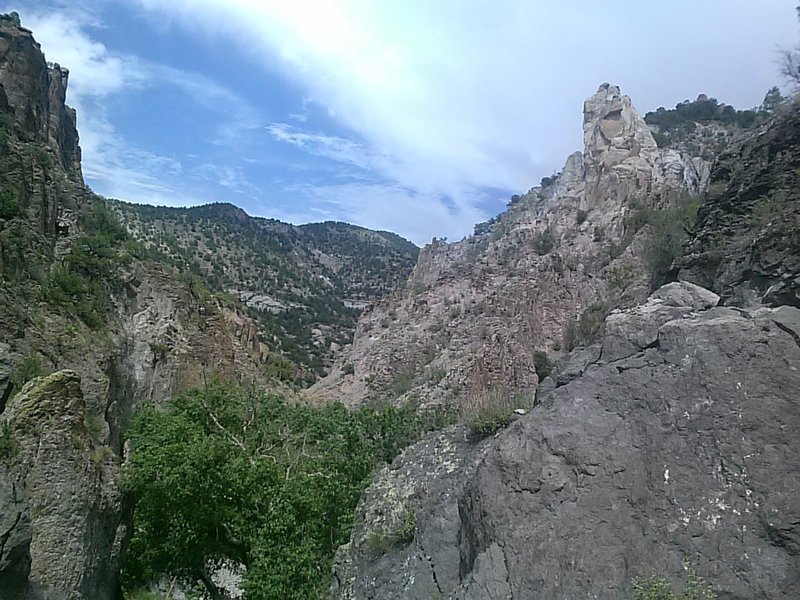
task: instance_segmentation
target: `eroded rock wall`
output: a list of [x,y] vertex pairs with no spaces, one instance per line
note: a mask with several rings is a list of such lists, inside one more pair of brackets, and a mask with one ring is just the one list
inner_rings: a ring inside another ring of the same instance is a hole
[[102,439],[102,425],[87,414],[79,375],[72,371],[59,371],[29,383],[0,416],[0,428],[4,437],[4,455],[0,461],[0,599],[5,600],[53,600],[81,598],[103,600],[119,599],[118,568],[126,532],[120,518],[122,500],[119,485],[119,457]]
[[678,276],[707,287],[720,294],[725,304],[740,305],[765,304],[773,306],[787,304],[800,307],[800,140],[800,111],[796,104],[788,104],[763,129],[720,155],[713,170],[708,194],[700,210],[694,233],[684,256],[676,265]]
[[[679,584],[687,578],[686,561],[713,586],[719,598],[792,598],[800,595],[800,482],[800,455],[796,433],[800,417],[797,391],[800,387],[800,310],[786,306],[749,311],[716,306],[717,297],[686,282],[663,287],[643,305],[608,316],[607,334],[591,357],[577,354],[569,376],[542,387],[539,405],[483,446],[465,447],[446,476],[429,465],[430,446],[440,443],[431,438],[410,449],[365,493],[353,541],[342,549],[333,598],[425,598],[436,597],[461,599],[623,597],[636,578],[659,575]],[[364,519],[391,498],[404,497],[407,509],[417,511],[414,540],[377,557],[368,553],[361,539],[376,519]],[[465,444],[462,432],[454,431],[452,444]]]
[[544,351],[555,357],[564,352],[562,340],[566,324],[595,303],[631,305],[647,297],[650,283],[644,269],[641,237],[629,230],[628,220],[632,212],[647,202],[658,203],[678,194],[703,192],[708,180],[709,161],[658,148],[647,125],[617,87],[604,83],[584,104],[584,151],[570,155],[561,174],[548,184],[513,199],[506,212],[467,239],[452,243],[437,240],[423,249],[405,290],[362,313],[351,348],[346,349],[329,375],[311,389],[309,396],[317,400],[339,400],[355,405],[378,400],[405,403],[440,404],[463,402],[463,397],[489,389],[530,397],[539,382],[533,362],[534,351]]

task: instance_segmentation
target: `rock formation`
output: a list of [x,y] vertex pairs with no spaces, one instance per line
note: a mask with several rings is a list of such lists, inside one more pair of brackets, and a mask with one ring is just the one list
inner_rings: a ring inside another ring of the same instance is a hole
[[340,399],[354,405],[374,400],[389,400],[399,403],[456,403],[476,390],[503,388],[508,395],[531,395],[538,382],[533,362],[534,350],[557,355],[564,350],[562,342],[565,327],[585,311],[619,305],[629,306],[645,298],[650,289],[642,264],[641,235],[630,225],[631,215],[644,206],[658,207],[673,196],[703,192],[708,182],[709,161],[657,147],[649,128],[618,88],[604,83],[584,105],[584,152],[570,155],[561,174],[520,197],[513,197],[507,211],[492,222],[478,226],[475,235],[454,244],[435,241],[424,248],[405,291],[380,303],[361,317],[352,346],[344,352],[331,374],[309,391],[314,399]]
[[[115,272],[94,274],[99,282],[91,293],[104,296],[107,307],[102,321],[90,327],[69,310],[77,303],[95,300],[79,287],[65,307],[54,305],[46,294],[52,272],[61,268],[82,236],[107,232],[86,230],[86,224],[104,203],[83,184],[74,111],[64,105],[68,72],[57,65],[48,65],[29,31],[0,18],[0,178],[4,213],[0,222],[0,534],[0,600],[97,599],[118,597],[118,563],[124,538],[125,509],[119,482],[123,433],[138,405],[162,401],[176,391],[216,375],[261,386],[268,382],[262,367],[266,349],[257,341],[255,324],[239,311],[214,298],[201,298],[165,266],[137,260],[115,262]],[[20,384],[32,376],[55,371],[43,380],[35,379],[20,391]]]
[[800,113],[791,104],[783,109],[758,134],[730,147],[720,155],[712,175],[708,195],[700,211],[694,233],[685,255],[676,266],[678,276],[707,287],[720,294],[726,304],[764,303],[774,306],[785,304],[800,307],[800,205],[797,198],[800,187]]
[[[791,104],[758,131],[733,141],[710,173],[684,168],[683,182],[711,180],[689,242],[673,273],[712,288],[714,292],[683,280],[663,286],[645,301],[607,315],[601,339],[564,357],[557,370],[537,388],[537,406],[490,439],[470,444],[459,426],[410,447],[364,494],[351,542],[340,549],[332,589],[333,599],[392,598],[618,598],[630,593],[637,578],[664,577],[680,586],[695,573],[710,583],[718,598],[792,598],[800,595],[800,501],[797,429],[800,418],[796,389],[800,389],[800,314],[796,299],[798,213],[795,195],[797,107]],[[614,144],[613,163],[605,165],[636,177],[642,171],[641,154],[631,153],[633,147],[654,150],[632,138],[629,144]],[[396,530],[401,518],[414,513],[415,533],[377,553],[370,541]],[[568,176],[579,182],[597,163],[575,155],[554,185],[561,187]],[[607,137],[630,126],[631,118],[587,127]],[[655,164],[666,164],[677,156],[672,150],[658,150]],[[587,101],[587,115],[598,114],[596,97]],[[601,176],[604,203],[613,187]],[[678,172],[672,167],[653,171],[657,173]],[[612,232],[616,216],[605,221]]]
[[0,426],[4,440],[4,455],[0,463],[0,596],[4,600],[93,598],[99,600],[119,598],[118,571],[125,531],[120,519],[122,500],[118,485],[119,459],[113,450],[102,442],[103,423],[86,413],[79,374],[71,371],[59,371],[29,383],[0,416]]
[[[471,446],[464,441],[464,430],[455,429],[419,443],[379,475],[364,497],[352,542],[340,550],[333,598],[451,598],[485,600],[492,598],[618,598],[630,591],[634,579],[656,575],[686,581],[685,561],[713,586],[720,598],[788,598],[800,595],[800,530],[800,485],[793,475],[800,471],[795,433],[800,416],[795,390],[800,389],[800,310],[786,306],[748,311],[718,306],[716,295],[687,283],[671,283],[658,291],[643,305],[608,316],[607,333],[588,361],[584,352],[565,370],[573,375],[542,387],[538,406],[492,440]],[[376,556],[367,542],[384,521],[409,510],[417,516],[414,540]]]

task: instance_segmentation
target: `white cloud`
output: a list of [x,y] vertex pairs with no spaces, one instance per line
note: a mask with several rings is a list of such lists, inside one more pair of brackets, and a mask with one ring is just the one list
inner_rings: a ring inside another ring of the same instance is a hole
[[[110,98],[146,88],[169,86],[179,90],[196,104],[221,115],[208,140],[219,145],[230,146],[241,139],[244,132],[258,128],[260,124],[255,110],[233,92],[200,75],[145,61],[131,55],[115,53],[91,37],[89,30],[101,25],[93,16],[87,5],[44,11],[33,10],[23,12],[24,25],[33,30],[48,60],[65,66],[71,70],[67,101],[78,111],[78,123],[83,153],[83,170],[87,179],[98,192],[107,196],[140,202],[170,204],[192,202],[178,181],[185,170],[180,158],[162,155],[132,145],[117,129],[108,115],[107,103]],[[232,175],[217,177],[220,184],[230,184]],[[244,185],[244,176],[240,173],[239,187]],[[219,175],[224,167],[216,167]]]
[[269,214],[263,215],[296,223],[329,220],[342,220],[372,229],[398,231],[418,245],[430,242],[432,237],[459,239],[467,232],[471,232],[474,224],[484,219],[480,210],[467,207],[455,210],[447,206],[438,195],[426,194],[399,186],[380,183],[360,183],[356,182],[337,185],[295,185],[291,190],[304,199],[303,204],[289,210],[278,207],[271,207]]
[[[493,189],[521,192],[555,170],[581,142],[580,104],[603,80],[618,84],[642,111],[667,106],[704,92],[742,108],[759,104],[765,91],[779,79],[774,64],[776,46],[792,46],[797,33],[793,0],[755,3],[750,0],[677,0],[662,3],[622,0],[611,4],[480,0],[226,0],[114,0],[119,6],[141,8],[153,27],[168,36],[170,27],[180,28],[215,50],[223,47],[233,61],[248,59],[257,68],[292,81],[304,98],[298,114],[274,116],[262,123],[257,111],[230,91],[203,77],[113,53],[86,34],[97,0],[75,0],[79,10],[35,11],[36,19],[23,15],[51,57],[72,68],[70,100],[95,106],[80,113],[87,174],[112,184],[161,194],[178,170],[190,171],[181,161],[130,148],[103,115],[104,98],[167,80],[210,110],[226,105],[237,118],[224,120],[210,134],[216,143],[229,146],[242,137],[266,130],[275,140],[340,164],[344,184],[297,188],[299,201],[312,203],[291,213],[294,217],[347,218],[401,232],[419,241],[433,235],[457,237],[486,216],[480,208],[492,203],[482,190]],[[198,173],[232,189],[244,172],[224,165]],[[312,128],[309,116],[322,110],[339,124],[336,133]],[[252,156],[253,161],[280,160],[276,157]],[[492,205],[501,209],[506,198],[497,198]]]
[[476,212],[478,189],[495,188],[521,192],[557,168],[581,142],[581,101],[606,80],[619,84],[642,110],[673,104],[704,91],[742,108],[756,104],[778,77],[772,65],[775,45],[791,43],[795,35],[794,2],[754,3],[747,0],[653,3],[627,0],[607,5],[581,3],[478,0],[405,0],[401,2],[366,0],[232,0],[222,3],[212,0],[138,0],[140,5],[170,25],[203,32],[213,42],[233,43],[268,70],[278,70],[302,85],[309,99],[362,139],[358,144],[313,132],[302,132],[280,124],[270,127],[273,135],[310,152],[376,170],[395,185],[429,198],[452,198],[457,218]]
[[362,143],[357,141],[323,133],[314,133],[303,131],[284,123],[272,123],[265,128],[275,140],[290,144],[308,153],[335,161],[352,165],[361,169],[388,171],[391,160],[389,156],[376,154]]

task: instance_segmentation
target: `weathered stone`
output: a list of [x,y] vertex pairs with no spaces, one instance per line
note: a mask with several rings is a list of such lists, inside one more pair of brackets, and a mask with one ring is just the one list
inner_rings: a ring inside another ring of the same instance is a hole
[[[436,542],[441,532],[418,528],[413,548],[428,548],[429,563],[442,567],[436,571],[442,598],[618,598],[629,592],[635,578],[657,575],[679,582],[686,578],[685,559],[712,584],[719,598],[791,598],[800,596],[800,481],[792,475],[800,472],[800,448],[796,433],[800,415],[797,392],[800,387],[800,344],[797,337],[800,310],[788,307],[750,312],[714,306],[700,311],[663,304],[674,296],[674,286],[649,301],[661,311],[685,310],[678,318],[660,320],[655,343],[609,363],[596,362],[566,384],[545,394],[541,403],[456,469],[454,493],[439,504],[420,504],[417,521],[423,523],[458,506],[458,521],[449,523],[447,536]],[[350,548],[351,560],[362,565],[349,584],[350,598],[426,598],[399,583],[415,576],[410,548],[383,559],[379,570],[363,552]],[[622,328],[636,329],[643,313],[638,308],[612,315]],[[388,471],[381,481],[382,496],[403,480]],[[359,512],[369,514],[374,492],[366,492]],[[427,488],[421,476],[412,491],[405,487],[406,496]],[[405,453],[406,464],[416,459],[414,447]],[[456,538],[459,561],[451,559]],[[714,302],[709,296],[700,306]]]
[[668,321],[682,317],[694,311],[705,310],[718,304],[719,297],[707,290],[686,282],[676,282],[665,285],[651,295],[646,303],[628,311],[611,313],[605,322],[605,334],[602,346],[602,360],[611,361],[625,358],[656,344],[660,327]]
[[764,127],[720,154],[711,174],[709,190],[700,209],[694,231],[684,255],[677,263],[677,276],[708,288],[721,295],[723,303],[744,306],[762,303],[771,306],[786,304],[800,307],[800,141],[800,112],[796,103],[787,106]]
[[117,599],[119,592],[117,581],[124,528],[118,525],[122,494],[119,489],[119,462],[109,446],[96,445],[87,425],[80,375],[71,371],[60,371],[28,383],[0,418],[0,426],[11,435],[12,450],[0,459],[0,579],[0,598],[4,600]]
[[659,300],[666,306],[685,307],[695,310],[704,310],[716,306],[721,298],[709,290],[688,282],[682,281],[669,283],[656,290],[649,298]]
[[600,357],[602,348],[599,344],[595,344],[586,348],[577,348],[569,355],[566,363],[563,367],[559,369],[556,379],[556,385],[560,386],[568,383],[583,374],[589,366],[597,362]]
[[[566,326],[594,304],[608,299],[624,307],[640,303],[651,290],[642,262],[644,230],[627,239],[626,224],[637,199],[703,190],[707,182],[707,160],[658,147],[647,125],[616,86],[604,84],[584,104],[584,151],[570,154],[562,172],[521,197],[512,198],[507,211],[491,222],[476,228],[477,234],[454,244],[436,240],[422,250],[405,292],[380,302],[363,313],[351,347],[345,347],[336,366],[308,392],[315,401],[336,400],[355,405],[380,399],[400,404],[422,397],[426,404],[458,404],[469,395],[487,389],[502,390],[509,394],[530,394],[539,384],[533,360],[535,350],[557,356]],[[610,257],[610,248],[616,246],[626,249]],[[345,373],[344,364],[352,365],[351,374]],[[611,279],[620,283],[612,291]],[[652,328],[645,337],[652,341]]]
[[[441,597],[457,585],[460,557],[458,546],[459,524],[460,520],[457,499],[462,492],[466,474],[472,470],[486,450],[487,444],[472,444],[466,440],[466,432],[461,426],[434,434],[409,448],[388,467],[383,468],[366,491],[356,513],[355,526],[350,543],[340,548],[335,560],[332,596],[341,599],[372,598],[412,598],[425,599]],[[408,514],[415,515],[414,539],[409,543],[401,541],[386,544]]]

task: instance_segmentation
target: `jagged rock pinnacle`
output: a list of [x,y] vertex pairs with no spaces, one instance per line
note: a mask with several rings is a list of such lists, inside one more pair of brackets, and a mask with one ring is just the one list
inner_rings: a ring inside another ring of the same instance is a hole
[[610,167],[618,164],[629,158],[636,156],[649,160],[657,150],[657,145],[646,123],[633,107],[630,98],[622,94],[617,86],[603,83],[595,94],[585,101],[583,126],[584,134],[584,158],[588,165]]

